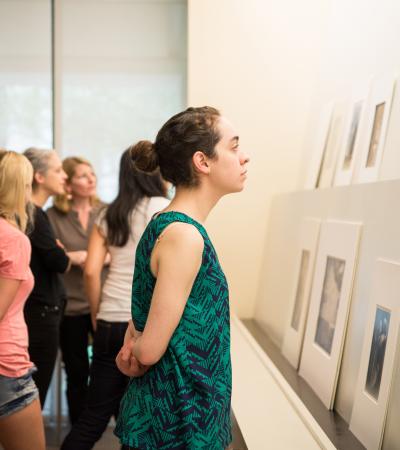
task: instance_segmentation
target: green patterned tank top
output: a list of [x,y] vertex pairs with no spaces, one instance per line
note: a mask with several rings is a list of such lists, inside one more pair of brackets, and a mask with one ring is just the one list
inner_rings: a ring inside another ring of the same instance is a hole
[[182,222],[194,225],[204,239],[202,262],[188,299],[181,319],[162,358],[141,377],[131,379],[122,400],[115,433],[124,445],[142,450],[221,450],[226,448],[232,441],[230,414],[231,392],[230,323],[228,287],[214,248],[203,226],[185,214],[177,212],[168,212],[160,214],[149,223],[137,247],[132,293],[132,316],[136,330],[143,331],[148,314],[156,280],[150,271],[150,257],[157,238],[168,225],[174,222]]

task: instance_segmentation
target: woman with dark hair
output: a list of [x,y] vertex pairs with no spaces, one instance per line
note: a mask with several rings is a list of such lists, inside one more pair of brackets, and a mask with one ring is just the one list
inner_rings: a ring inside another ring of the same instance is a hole
[[231,376],[228,286],[213,246],[203,224],[211,210],[222,196],[243,190],[249,158],[239,147],[239,139],[230,123],[214,107],[188,108],[168,120],[158,133],[155,142],[141,141],[131,150],[137,169],[150,172],[159,167],[162,177],[176,186],[176,194],[170,205],[149,223],[137,247],[132,294],[132,318],[127,329],[123,346],[116,359],[117,364],[121,371],[132,378],[122,400],[116,430],[124,449],[159,450],[186,449],[223,450],[230,446],[232,438],[230,418]]
[[[120,161],[119,184],[119,191],[115,200],[99,214],[91,234],[84,274],[86,290],[90,305],[92,321],[95,332],[93,347],[93,359],[91,367],[87,406],[73,427],[63,443],[62,449],[80,450],[92,448],[104,431],[112,415],[117,416],[120,401],[130,379],[119,371],[115,364],[115,358],[122,345],[128,322],[131,316],[130,305],[133,272],[132,261],[134,260],[137,244],[145,228],[153,215],[167,206],[169,202],[165,197],[166,189],[158,170],[151,175],[135,170],[129,149],[123,153]],[[111,255],[109,271],[102,289],[101,287],[101,272],[107,253]]]

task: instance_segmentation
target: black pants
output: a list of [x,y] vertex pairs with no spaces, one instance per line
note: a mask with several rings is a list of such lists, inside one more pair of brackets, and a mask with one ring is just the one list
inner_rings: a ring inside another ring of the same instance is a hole
[[61,450],[88,450],[92,448],[102,435],[110,419],[113,415],[117,417],[120,402],[128,383],[129,379],[119,371],[115,363],[115,359],[122,345],[128,323],[110,322],[98,320],[93,347],[93,359],[90,372],[90,382],[86,407],[62,444]]
[[90,314],[74,316],[64,316],[61,323],[60,338],[61,351],[67,377],[67,400],[69,411],[69,416],[71,424],[75,423],[86,405],[88,387],[89,369],[89,359],[87,351],[89,340],[89,335],[93,332],[91,323]]
[[33,378],[39,391],[39,395],[42,408],[43,408],[55,365],[59,345],[60,325],[62,309],[57,306],[31,305],[25,308],[24,313],[28,329],[29,343],[28,351],[32,361],[39,370],[33,374]]

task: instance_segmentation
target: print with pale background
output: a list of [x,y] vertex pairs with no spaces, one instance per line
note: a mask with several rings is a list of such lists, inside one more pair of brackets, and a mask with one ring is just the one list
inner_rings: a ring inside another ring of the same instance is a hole
[[327,256],[326,268],[320,304],[315,341],[319,346],[329,354],[331,353],[337,318],[342,286],[343,278],[345,267],[345,261],[341,259],[329,256]]
[[351,125],[349,134],[346,145],[346,149],[345,156],[342,169],[347,171],[351,166],[351,164],[353,157],[355,142],[359,126],[363,101],[358,101],[354,106]]
[[382,131],[382,126],[385,109],[385,102],[377,105],[376,107],[374,119],[373,128],[371,136],[370,144],[366,166],[369,168],[375,166],[377,154],[378,149]]

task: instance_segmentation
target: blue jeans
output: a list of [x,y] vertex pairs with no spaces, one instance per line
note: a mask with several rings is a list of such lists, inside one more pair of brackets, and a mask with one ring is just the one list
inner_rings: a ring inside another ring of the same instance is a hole
[[90,373],[90,380],[86,407],[81,414],[62,444],[61,450],[90,450],[101,437],[111,417],[118,415],[119,405],[128,383],[129,378],[121,373],[116,366],[115,359],[123,343],[125,333],[128,322],[110,322],[98,320],[93,345],[93,358]]
[[36,368],[30,368],[26,374],[20,377],[8,377],[0,374],[0,418],[6,417],[23,409],[35,400],[39,395],[38,390],[32,378],[32,373],[36,371]]

